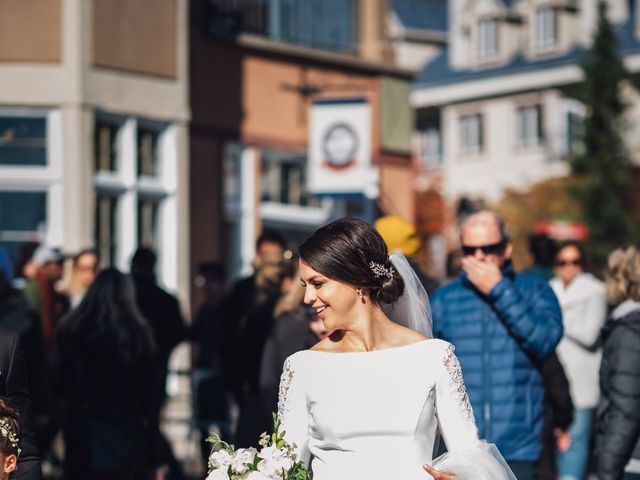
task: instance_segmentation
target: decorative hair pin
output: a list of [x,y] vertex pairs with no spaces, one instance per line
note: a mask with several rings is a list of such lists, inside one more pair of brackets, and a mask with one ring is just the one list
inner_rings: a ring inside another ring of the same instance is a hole
[[11,447],[17,449],[18,454],[22,451],[19,447],[19,440],[13,428],[7,420],[3,418],[0,418],[0,434],[8,440]]
[[386,268],[381,264],[376,262],[370,261],[369,266],[375,277],[378,278],[383,276],[389,279],[393,279],[393,273],[392,268]]

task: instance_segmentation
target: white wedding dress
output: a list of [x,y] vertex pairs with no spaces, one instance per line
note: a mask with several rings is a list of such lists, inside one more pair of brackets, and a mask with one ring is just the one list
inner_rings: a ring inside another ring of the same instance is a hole
[[[440,340],[425,340],[420,342],[396,348],[367,352],[334,353],[306,350],[292,355],[286,361],[281,380],[278,412],[287,440],[295,444],[300,459],[312,469],[314,480],[427,480],[431,478],[421,467],[428,462],[439,470],[452,471],[459,480],[507,480],[515,478],[495,447],[479,440],[472,409],[465,390],[460,367],[452,345]],[[449,452],[432,462],[438,431],[442,434]]]

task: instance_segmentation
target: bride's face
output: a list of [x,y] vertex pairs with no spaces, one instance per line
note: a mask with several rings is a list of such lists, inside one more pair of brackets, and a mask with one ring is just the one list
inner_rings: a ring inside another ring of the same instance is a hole
[[299,269],[305,291],[304,302],[316,309],[316,314],[323,322],[327,331],[332,331],[347,328],[349,320],[359,304],[359,298],[356,288],[342,282],[328,278],[301,261]]

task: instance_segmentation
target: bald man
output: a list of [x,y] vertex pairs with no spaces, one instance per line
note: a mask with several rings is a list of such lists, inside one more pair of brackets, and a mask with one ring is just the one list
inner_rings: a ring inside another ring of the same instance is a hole
[[546,282],[530,276],[515,274],[511,261],[512,247],[504,221],[492,211],[482,211],[468,217],[461,229],[461,236],[463,256],[460,277],[453,282],[437,290],[432,297],[434,336],[449,341],[454,345],[462,367],[464,379],[476,418],[480,436],[491,443],[495,443],[519,480],[532,480],[536,478],[536,466],[541,450],[544,387],[539,367],[541,361],[553,352],[562,335],[562,316],[556,297]]

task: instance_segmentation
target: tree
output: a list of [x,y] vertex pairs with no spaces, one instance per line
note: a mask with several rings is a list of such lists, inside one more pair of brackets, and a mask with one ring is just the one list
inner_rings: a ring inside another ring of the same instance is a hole
[[533,185],[525,191],[513,189],[507,190],[502,198],[497,204],[492,206],[506,221],[514,247],[513,252],[513,259],[516,269],[520,270],[529,266],[528,249],[528,237],[536,223],[543,221],[553,221],[563,219],[574,221],[582,216],[581,207],[574,197],[567,192],[577,183],[573,175],[559,178],[551,178]]
[[589,229],[589,240],[586,246],[594,265],[600,267],[605,264],[608,253],[621,244],[634,239],[637,230],[630,202],[632,195],[632,167],[624,140],[624,114],[627,106],[622,95],[622,88],[631,78],[616,50],[617,40],[613,29],[606,16],[606,4],[600,0],[598,7],[598,23],[593,43],[582,64],[584,79],[581,91],[581,99],[588,108],[583,128],[583,152],[570,159],[571,170],[578,182],[570,190],[582,207],[583,219]]

